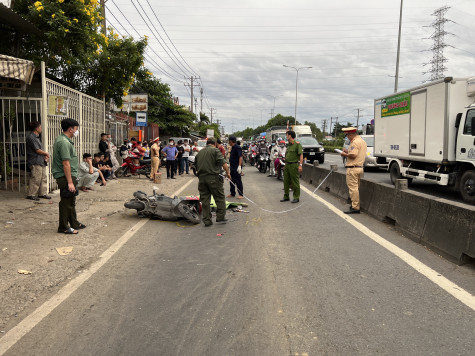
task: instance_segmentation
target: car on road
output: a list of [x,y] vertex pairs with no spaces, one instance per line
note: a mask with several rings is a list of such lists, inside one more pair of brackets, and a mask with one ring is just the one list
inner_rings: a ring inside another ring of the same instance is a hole
[[295,140],[302,145],[303,151],[304,160],[309,163],[313,163],[317,159],[321,164],[324,163],[324,159],[325,153],[323,146],[314,138],[310,136],[306,136],[304,137],[300,137]]
[[[374,135],[360,135],[361,138],[366,142],[367,146],[366,158],[365,159],[364,168],[380,168],[387,169],[388,165],[387,163],[383,164],[379,163],[377,163],[377,159],[374,155]],[[350,141],[346,137],[343,147],[344,149],[348,149],[350,144]],[[343,157],[343,164],[346,165],[346,157]]]

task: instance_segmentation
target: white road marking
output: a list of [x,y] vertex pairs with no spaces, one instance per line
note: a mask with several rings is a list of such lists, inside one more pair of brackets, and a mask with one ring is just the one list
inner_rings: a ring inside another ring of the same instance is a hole
[[[11,347],[30,331],[64,301],[105,264],[113,257],[115,253],[119,251],[122,246],[129,241],[132,236],[150,220],[148,219],[142,219],[130,229],[104,252],[99,257],[98,261],[92,264],[90,268],[84,271],[56,293],[56,294],[4,335],[0,340],[0,356],[4,355]],[[178,195],[195,180],[192,179],[172,195]]]
[[464,304],[475,311],[475,296],[466,291],[417,259],[405,251],[393,244],[383,238],[343,212],[330,203],[319,197],[303,186],[301,186],[301,190],[305,191],[309,195],[323,204],[340,217],[352,225],[361,232],[374,241],[392,253],[418,272],[430,280]]

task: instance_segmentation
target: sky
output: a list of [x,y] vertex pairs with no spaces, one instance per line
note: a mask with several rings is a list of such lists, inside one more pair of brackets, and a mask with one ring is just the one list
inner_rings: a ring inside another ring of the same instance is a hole
[[[179,96],[180,104],[189,106],[191,101],[190,88],[192,76],[198,112],[201,108],[200,87],[203,91],[203,112],[209,116],[213,108],[213,121],[219,120],[227,133],[265,124],[271,117],[272,113],[295,117],[297,68],[306,67],[298,70],[297,121],[315,122],[321,129],[325,119],[328,131],[330,121],[363,125],[373,119],[373,99],[394,93],[400,8],[401,0],[242,0],[238,1],[222,0],[106,0],[106,20],[120,35],[130,35],[136,38],[147,35],[149,39],[145,65],[158,78],[169,85],[174,96]],[[430,26],[435,22],[434,12],[443,6],[447,6],[443,54],[446,59],[444,76],[470,77],[475,75],[475,0],[404,0],[403,4],[398,92],[417,86],[430,79],[434,28]]]

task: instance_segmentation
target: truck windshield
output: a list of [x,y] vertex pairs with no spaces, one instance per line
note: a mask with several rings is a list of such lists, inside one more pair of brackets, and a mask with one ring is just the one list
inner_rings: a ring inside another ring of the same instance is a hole
[[311,137],[299,137],[297,140],[299,141],[301,145],[317,145],[319,144],[317,140],[315,138]]
[[368,148],[369,147],[374,147],[374,136],[368,137],[367,137],[362,136],[363,139],[366,143]]

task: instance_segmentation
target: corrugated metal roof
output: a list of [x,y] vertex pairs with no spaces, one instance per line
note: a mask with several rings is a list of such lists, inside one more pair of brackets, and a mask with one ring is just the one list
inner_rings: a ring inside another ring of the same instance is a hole
[[0,55],[0,77],[4,77],[19,80],[29,85],[30,85],[35,71],[35,67],[33,62],[28,60],[21,59],[4,55]]
[[0,22],[7,24],[22,32],[38,35],[40,31],[31,23],[26,20],[18,14],[9,8],[4,5],[5,4],[0,3]]

